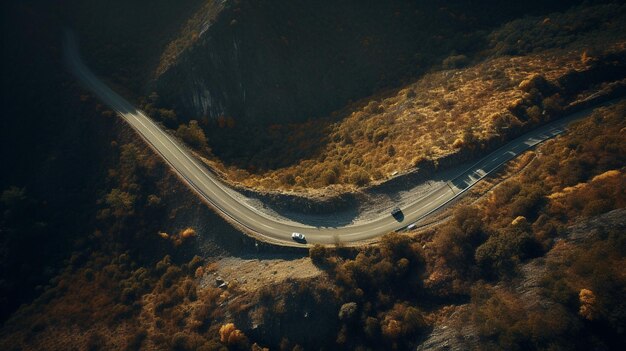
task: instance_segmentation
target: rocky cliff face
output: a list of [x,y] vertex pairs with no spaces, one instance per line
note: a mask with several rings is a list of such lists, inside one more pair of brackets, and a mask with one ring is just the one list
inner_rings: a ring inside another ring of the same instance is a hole
[[228,117],[247,122],[254,121],[265,124],[304,120],[326,114],[345,105],[349,100],[364,97],[384,87],[396,85],[404,78],[410,78],[448,56],[471,52],[480,46],[480,29],[495,23],[491,12],[498,11],[498,22],[532,8],[532,4],[499,6],[492,0],[482,0],[483,7],[469,6],[462,1],[431,2],[421,1],[305,0],[296,2],[287,0],[242,0],[226,1],[220,14],[208,23],[203,23],[196,29],[200,36],[195,43],[178,56],[176,61],[156,78],[154,85],[163,103],[175,108],[184,119]]
[[254,119],[258,121],[277,122],[314,117],[340,107],[349,99],[366,95],[387,79],[397,78],[415,66],[415,58],[410,55],[419,44],[412,37],[417,25],[409,20],[415,10],[409,1],[399,5],[381,4],[371,1],[367,7],[359,1],[294,1],[281,0],[270,3],[266,1],[245,1],[228,5],[195,45],[180,56],[176,63],[157,79],[157,92],[168,103],[187,116],[232,117],[236,119]]

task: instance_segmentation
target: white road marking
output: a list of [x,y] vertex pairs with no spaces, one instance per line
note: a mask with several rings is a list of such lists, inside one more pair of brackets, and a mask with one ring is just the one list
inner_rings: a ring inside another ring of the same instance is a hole
[[[279,242],[283,245],[300,246],[290,240],[291,232],[301,232],[305,234],[309,243],[321,242],[332,243],[336,240],[357,242],[370,239],[394,230],[406,227],[406,223],[415,223],[446,205],[498,168],[521,153],[538,144],[565,131],[566,125],[589,114],[589,110],[560,119],[516,139],[497,149],[448,181],[426,193],[405,207],[404,222],[397,222],[390,214],[386,214],[375,220],[367,222],[335,228],[328,226],[314,227],[298,223],[284,223],[267,215],[233,195],[236,191],[228,187],[215,177],[202,165],[144,113],[133,106],[99,80],[83,63],[79,56],[75,41],[71,35],[66,35],[64,43],[64,51],[73,71],[80,81],[109,105],[133,127],[181,177],[188,186],[217,210],[249,230],[273,242]],[[462,187],[452,184],[452,180],[459,180]],[[437,197],[431,198],[438,192],[442,192]]]

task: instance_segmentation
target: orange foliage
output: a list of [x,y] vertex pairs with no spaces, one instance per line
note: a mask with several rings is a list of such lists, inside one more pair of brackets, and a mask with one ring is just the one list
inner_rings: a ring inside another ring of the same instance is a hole
[[235,327],[234,323],[228,323],[219,328],[219,333],[221,342],[227,345],[243,348],[247,348],[249,342],[247,338],[243,332]]
[[626,206],[626,175],[619,170],[611,170],[594,177],[591,181],[578,184],[574,186],[565,188],[548,196],[550,203],[550,212],[555,215],[562,215],[570,218],[575,216],[575,212],[579,212],[587,216],[599,214],[614,208],[621,208]]
[[226,343],[227,343],[232,332],[233,333],[236,329],[234,323],[228,323],[226,324],[221,326],[219,330],[220,340],[221,342]]
[[182,239],[187,239],[195,236],[196,235],[196,231],[193,228],[189,227],[182,231],[180,235]]
[[585,289],[581,289],[579,295],[580,306],[579,313],[581,316],[588,320],[593,320],[597,318],[599,314],[597,310],[597,306],[596,297],[592,290]]

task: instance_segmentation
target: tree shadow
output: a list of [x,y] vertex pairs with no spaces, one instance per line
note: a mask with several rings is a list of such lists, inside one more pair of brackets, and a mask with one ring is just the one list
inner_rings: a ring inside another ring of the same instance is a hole
[[337,228],[352,224],[359,214],[360,202],[355,194],[350,193],[344,194],[323,200],[316,200],[295,195],[283,194],[263,194],[252,191],[243,191],[242,194],[257,203],[256,206],[269,213],[270,216],[274,215],[299,223],[315,227],[324,228]]
[[227,166],[232,166],[255,173],[280,169],[294,165],[303,160],[317,158],[324,150],[328,143],[328,127],[339,120],[326,117],[311,122],[287,124],[265,125],[257,123],[249,123],[231,128],[219,126],[217,121],[208,122],[205,128],[208,140],[213,154]]

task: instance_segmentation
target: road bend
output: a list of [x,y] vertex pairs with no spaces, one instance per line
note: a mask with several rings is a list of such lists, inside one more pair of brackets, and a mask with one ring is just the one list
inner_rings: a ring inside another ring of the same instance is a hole
[[[242,197],[233,189],[224,184],[177,140],[168,134],[164,129],[101,81],[82,61],[75,36],[70,31],[66,31],[64,41],[64,54],[70,70],[83,85],[123,118],[165,161],[195,193],[207,202],[217,211],[256,238],[274,244],[286,246],[300,246],[318,244],[338,244],[351,245],[371,240],[389,232],[401,230],[411,224],[419,221],[445,206],[507,162],[540,143],[564,132],[568,124],[590,114],[591,110],[586,110],[560,119],[530,132],[510,142],[489,154],[465,170],[401,209],[403,214],[401,222],[389,214],[382,215],[374,220],[337,227],[332,223],[332,218],[320,218],[317,224],[326,221],[328,225],[313,226],[273,217],[242,201]],[[307,237],[305,242],[295,242],[290,238],[293,232],[303,233]]]

